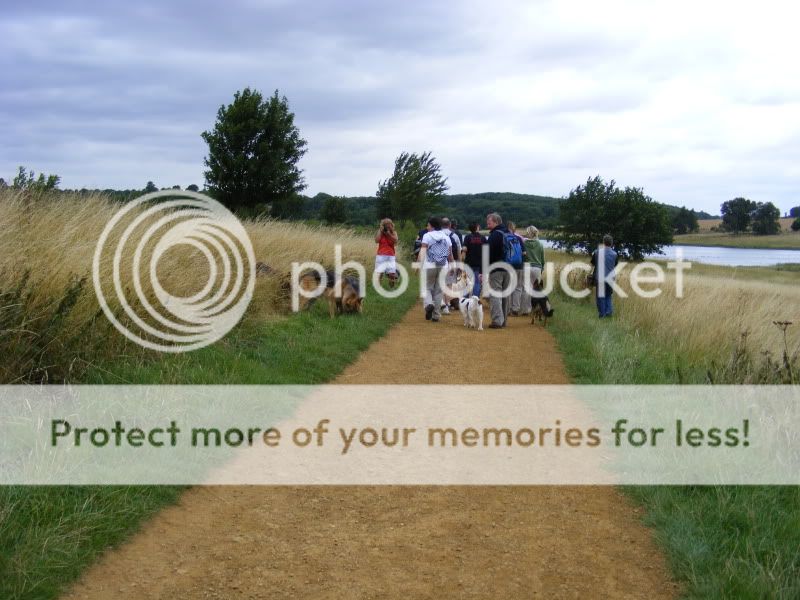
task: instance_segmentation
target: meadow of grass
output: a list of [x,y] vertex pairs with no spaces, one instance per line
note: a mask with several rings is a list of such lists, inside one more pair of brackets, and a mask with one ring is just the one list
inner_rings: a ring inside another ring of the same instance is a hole
[[[675,376],[672,381],[682,383],[786,383],[797,382],[800,369],[800,271],[785,266],[776,268],[754,267],[720,267],[695,263],[684,277],[684,298],[676,298],[675,276],[668,270],[665,282],[658,286],[664,291],[657,298],[643,298],[630,293],[629,279],[631,267],[627,267],[619,279],[620,286],[629,292],[628,299],[614,298],[616,326],[627,328],[628,344],[634,346],[642,339],[650,343],[646,352],[637,353],[640,361],[652,360],[655,372],[666,369]],[[580,257],[551,251],[547,257],[558,265]],[[775,324],[777,320],[794,322],[786,331],[786,337]],[[592,313],[594,302],[587,299],[582,304]],[[616,371],[614,377],[625,378],[625,373]]]
[[[324,301],[303,313],[291,316],[287,311],[284,283],[292,261],[314,260],[332,266],[334,242],[342,244],[345,260],[359,260],[369,265],[375,249],[371,237],[346,230],[262,221],[245,223],[257,257],[275,270],[271,276],[258,278],[254,300],[241,323],[221,341],[189,354],[161,355],[125,342],[98,312],[97,302],[87,278],[97,235],[118,206],[103,197],[84,198],[32,199],[5,191],[0,197],[0,226],[4,232],[0,242],[0,349],[5,357],[0,365],[0,383],[45,382],[163,384],[316,384],[330,380],[403,315],[416,300],[413,284],[402,298],[390,301],[368,291],[363,314],[330,319]],[[53,599],[101,553],[125,539],[150,515],[178,498],[181,487],[119,486],[46,487],[0,486],[0,599]],[[164,272],[165,284],[177,291],[193,291],[199,268],[190,258],[178,255]]]
[[[121,205],[101,196],[72,196],[68,194],[38,197],[8,189],[0,190],[0,303],[0,350],[5,358],[0,367],[0,383],[79,381],[97,363],[139,362],[162,357],[132,344],[116,333],[102,313],[92,287],[91,268],[95,246],[102,230]],[[285,317],[288,307],[286,287],[293,261],[314,261],[333,267],[335,244],[341,244],[344,261],[353,260],[370,265],[375,251],[371,237],[344,229],[260,220],[244,222],[253,246],[256,260],[266,263],[272,270],[269,275],[257,278],[253,298],[244,317],[245,322],[267,322]],[[158,265],[159,278],[170,293],[187,296],[197,292],[209,276],[205,256],[184,246],[164,255]],[[101,262],[102,281],[111,281],[111,253]],[[132,281],[130,269],[122,270],[121,281]],[[112,310],[120,312],[113,296],[110,300]],[[152,288],[145,285],[145,292],[152,301]]]
[[[728,383],[765,382],[788,382],[789,374],[781,359],[784,348],[783,336],[772,320],[795,320],[786,344],[796,374],[799,369],[797,358],[800,298],[796,281],[785,279],[797,275],[797,270],[759,269],[744,270],[695,265],[694,273],[686,281],[687,296],[682,300],[666,298],[654,301],[631,297],[623,300],[615,298],[615,318],[598,320],[592,299],[576,300],[555,294],[556,317],[547,325],[555,336],[573,382],[589,384],[702,384],[715,380]],[[675,576],[684,583],[685,598],[799,598],[800,590],[800,487],[785,486],[630,486],[623,490],[645,508],[645,523],[653,527],[658,543],[663,547]],[[565,259],[554,254],[550,258]]]

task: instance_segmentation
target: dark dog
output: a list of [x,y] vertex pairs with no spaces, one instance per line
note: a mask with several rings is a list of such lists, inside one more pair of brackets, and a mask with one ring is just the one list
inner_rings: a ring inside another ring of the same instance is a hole
[[[335,272],[329,271],[326,274],[326,287],[322,294],[328,301],[330,318],[333,318],[336,314],[351,313],[363,313],[363,299],[360,293],[360,282],[355,278],[347,275],[337,278]],[[314,271],[300,276],[299,285],[306,291],[317,290],[322,280],[318,272]],[[305,306],[309,309],[317,298],[310,298]]]
[[[542,295],[538,296],[532,296],[531,300],[532,304],[531,320],[531,324],[533,324],[538,320],[540,320],[546,328],[548,318],[553,316],[554,310],[551,305],[549,299],[546,295]],[[542,292],[542,284],[541,279],[533,282],[533,287],[536,292]]]

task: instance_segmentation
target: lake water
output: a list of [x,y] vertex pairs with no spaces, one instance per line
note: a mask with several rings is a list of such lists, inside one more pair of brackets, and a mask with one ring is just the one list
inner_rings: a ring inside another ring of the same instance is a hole
[[[649,255],[654,259],[675,260],[678,249],[682,251],[684,260],[708,264],[728,266],[767,266],[784,263],[800,263],[800,250],[766,249],[735,248],[725,247],[710,247],[676,245],[664,247],[664,254]],[[548,241],[542,241],[547,246],[552,246]]]

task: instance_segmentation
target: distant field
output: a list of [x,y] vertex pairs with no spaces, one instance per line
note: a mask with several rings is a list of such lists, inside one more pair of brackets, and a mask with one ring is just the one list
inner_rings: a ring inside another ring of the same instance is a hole
[[[722,221],[719,217],[715,219],[699,219],[698,222],[701,233],[710,231],[714,228],[718,228]],[[780,221],[782,231],[787,232],[791,232],[790,227],[795,218],[789,217],[779,219]]]
[[[705,246],[717,246],[749,248],[800,249],[800,232],[785,231],[780,234],[768,236],[758,236],[750,234],[744,234],[736,235],[727,233],[707,231],[703,233],[701,224],[701,233],[674,236],[674,244]],[[782,219],[782,225],[786,219]],[[709,221],[699,221],[703,223]]]

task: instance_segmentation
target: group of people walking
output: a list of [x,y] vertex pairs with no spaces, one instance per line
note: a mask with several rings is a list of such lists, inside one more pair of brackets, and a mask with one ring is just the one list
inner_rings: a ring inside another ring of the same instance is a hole
[[[508,289],[511,284],[511,273],[501,265],[507,262],[516,273],[516,287],[510,296],[501,297],[496,293],[490,295],[491,328],[501,328],[506,326],[509,315],[529,315],[532,309],[532,296],[526,291],[525,281],[526,271],[529,278],[527,289],[533,289],[541,283],[544,266],[544,247],[538,237],[539,233],[537,227],[531,226],[525,230],[526,237],[521,236],[513,222],[503,223],[502,217],[496,213],[487,214],[486,223],[489,233],[486,239],[489,255],[489,265],[495,265],[488,274],[481,273],[490,290],[497,292]],[[527,262],[529,270],[524,269]]]
[[[469,295],[481,296],[484,284],[497,294],[488,294],[492,321],[488,328],[498,329],[506,326],[508,315],[530,314],[532,307],[531,297],[525,290],[524,282],[525,262],[530,263],[531,286],[541,279],[544,266],[544,248],[538,238],[538,231],[534,226],[526,229],[527,239],[517,234],[515,224],[509,223],[507,227],[498,213],[487,214],[486,225],[490,234],[481,234],[479,222],[470,223],[468,234],[462,236],[455,223],[446,218],[432,217],[418,236],[418,259],[421,263],[426,283],[425,315],[427,319],[437,322],[442,312],[442,301],[443,292],[438,282],[442,269],[448,269],[448,278],[454,278],[459,275],[458,271],[449,269],[450,262],[459,261],[470,267],[475,275]],[[510,296],[501,297],[499,291],[508,290],[510,274],[504,264],[508,264],[516,273],[516,287]],[[489,273],[484,273],[484,252],[488,252]]]
[[[489,296],[491,323],[488,328],[497,329],[505,327],[509,316],[529,315],[533,307],[532,297],[526,289],[541,289],[545,258],[545,252],[537,227],[529,226],[524,230],[525,236],[519,234],[513,222],[505,223],[498,213],[489,213],[486,218],[487,236],[480,232],[480,223],[474,222],[469,225],[469,234],[461,235],[456,222],[444,217],[431,217],[415,242],[414,255],[420,263],[426,286],[425,315],[427,320],[438,322],[443,312],[448,312],[447,305],[443,303],[443,289],[439,282],[442,271],[446,270],[445,280],[450,286],[461,273],[450,264],[459,261],[470,267],[475,276],[471,288],[465,295]],[[612,289],[605,275],[612,274],[618,259],[611,236],[606,235],[602,244],[592,255],[593,275],[598,313],[601,318],[610,317],[612,313],[611,295]],[[391,219],[383,219],[375,238],[378,248],[376,268],[382,278],[387,275],[391,287],[397,282],[396,253],[398,235]],[[510,295],[500,293],[509,288],[512,268],[516,275],[516,287]],[[484,273],[484,252],[488,252],[489,273]],[[485,285],[494,293],[482,294]],[[596,273],[602,273],[601,281],[597,280]],[[525,286],[526,273],[530,279]]]

